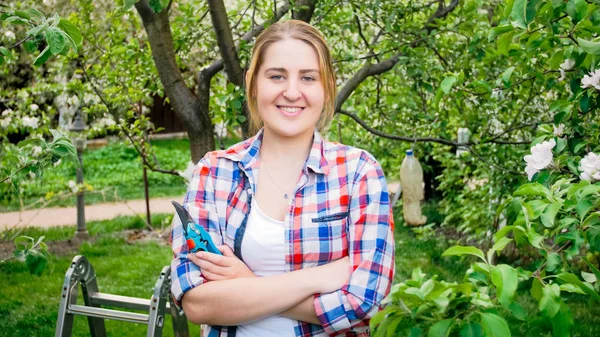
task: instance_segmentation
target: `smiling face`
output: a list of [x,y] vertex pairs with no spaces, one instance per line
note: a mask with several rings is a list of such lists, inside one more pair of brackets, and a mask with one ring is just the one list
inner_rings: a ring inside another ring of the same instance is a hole
[[320,67],[317,53],[308,43],[292,38],[286,38],[272,44],[265,50],[263,62],[256,75],[256,104],[258,112],[264,124],[265,132],[274,133],[281,137],[302,137],[312,133],[322,113],[325,101],[325,93],[320,71]]

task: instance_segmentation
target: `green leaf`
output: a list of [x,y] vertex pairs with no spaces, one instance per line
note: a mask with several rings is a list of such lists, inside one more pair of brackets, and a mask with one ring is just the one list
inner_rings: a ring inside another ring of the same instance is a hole
[[58,25],[58,27],[62,29],[73,41],[78,48],[82,43],[83,39],[83,38],[81,33],[79,29],[73,24],[69,21],[64,19],[61,19]]
[[440,86],[443,92],[447,94],[449,93],[453,85],[456,83],[457,79],[456,77],[452,76],[447,76],[442,82]]
[[64,48],[66,43],[64,33],[59,29],[55,27],[49,27],[46,31],[46,40],[50,48],[51,53],[55,55],[60,54]]
[[421,329],[418,327],[412,327],[409,333],[409,337],[418,337],[422,336],[422,329]]
[[38,66],[46,62],[48,59],[52,54],[52,53],[49,46],[48,46],[38,55],[33,64],[36,66]]
[[157,13],[161,12],[163,8],[160,0],[149,0],[149,5],[153,12]]
[[16,10],[14,13],[15,15],[27,20],[31,19],[29,13],[26,12],[21,10]]
[[[558,312],[560,308],[560,302],[559,298],[560,294],[560,287],[556,284],[553,284],[542,287],[542,297],[539,303],[539,308],[543,315],[549,318],[554,317]],[[558,295],[556,294],[558,291]]]
[[488,36],[488,41],[491,42],[497,37],[506,33],[514,30],[513,26],[506,24],[508,25],[503,25],[492,28]]
[[588,6],[585,0],[569,0],[568,4],[566,9],[568,14],[571,18],[574,24],[576,24],[587,16],[588,10]]
[[470,322],[467,324],[463,325],[462,329],[460,331],[460,337],[483,337],[483,332],[482,328],[480,324],[476,322]]
[[42,31],[48,27],[48,24],[45,22],[28,30],[26,34],[29,36],[35,36],[42,32]]
[[583,219],[591,209],[595,208],[594,207],[593,203],[588,199],[582,199],[577,203],[576,210],[576,211],[580,218],[580,220],[584,220]]
[[449,329],[452,324],[453,319],[446,319],[441,321],[440,321],[435,324],[430,328],[428,333],[428,337],[446,337],[449,331]]
[[520,186],[513,194],[515,196],[538,196],[545,197],[549,200],[552,200],[552,194],[548,188],[538,183],[529,183]]
[[544,238],[543,236],[539,234],[532,228],[530,228],[526,233],[529,243],[534,247],[540,249],[542,248],[542,242]]
[[513,26],[518,27],[523,29],[527,29],[526,16],[526,12],[527,0],[515,0],[513,4],[512,10],[510,14],[510,18],[514,21],[512,21]]
[[548,255],[547,260],[546,270],[550,272],[552,272],[556,270],[562,263],[562,262],[561,258],[559,254],[555,252],[553,252]]
[[488,252],[487,255],[488,261],[491,261],[492,257],[494,253],[500,253],[511,241],[512,243],[512,239],[504,237],[503,237],[498,240]]
[[592,185],[590,185],[585,187],[582,189],[580,195],[579,193],[579,198],[582,198],[587,196],[591,194],[596,194],[600,193],[600,185],[596,184]]
[[508,307],[513,300],[514,295],[518,285],[518,280],[517,273],[515,269],[505,264],[501,264],[496,266],[492,268],[491,277],[493,283],[497,289],[497,296],[499,301],[504,307]]
[[600,42],[596,42],[580,39],[582,38],[577,38],[578,43],[579,45],[586,53],[594,55],[600,55]]
[[543,225],[548,228],[553,228],[555,224],[555,219],[557,214],[560,210],[562,206],[562,203],[551,203],[545,210],[542,214],[541,216],[541,220]]
[[30,16],[33,19],[39,22],[42,22],[46,20],[46,17],[41,12],[36,9],[32,8],[31,8],[27,10],[27,12]]
[[139,0],[124,0],[124,4],[123,9],[127,11],[128,10]]
[[582,271],[581,274],[582,277],[586,282],[594,284],[597,280],[595,274],[591,273],[588,273],[584,271]]
[[507,68],[503,73],[502,72],[501,78],[504,83],[505,87],[507,87],[507,89],[510,85],[510,77],[511,77],[514,70],[515,70],[515,66]]
[[538,301],[540,301],[543,295],[542,288],[543,288],[543,284],[539,278],[535,277],[534,277],[532,282],[532,286],[530,290],[532,297]]
[[481,319],[481,324],[485,333],[485,337],[510,337],[511,333],[507,323],[503,318],[494,314],[490,313],[480,313]]
[[48,264],[47,258],[43,254],[36,250],[33,249],[28,251],[25,262],[28,269],[30,273],[35,275],[40,276],[45,269]]
[[443,256],[453,256],[472,255],[476,256],[480,258],[485,262],[487,262],[485,259],[483,252],[479,249],[475,247],[469,246],[464,246],[456,245],[452,247],[451,247],[445,251],[442,255]]
[[500,53],[506,56],[508,56],[508,52],[510,48],[511,42],[512,44],[512,39],[516,32],[512,31],[507,33],[500,36],[497,40],[497,48],[499,52]]
[[562,273],[557,275],[557,279],[562,282],[567,283],[571,283],[579,287],[587,294],[595,300],[595,301],[600,302],[600,296],[593,288],[589,283],[585,283],[580,280],[576,275],[569,273]]
[[526,314],[522,306],[518,303],[513,301],[509,306],[508,308],[513,316],[518,319],[522,321],[526,321]]
[[11,55],[9,50],[5,47],[0,46],[0,54],[1,54],[7,57],[8,58],[10,58]]

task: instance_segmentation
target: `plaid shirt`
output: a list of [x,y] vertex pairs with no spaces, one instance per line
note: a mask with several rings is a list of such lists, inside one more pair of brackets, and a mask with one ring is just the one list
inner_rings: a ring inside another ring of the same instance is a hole
[[[289,208],[286,215],[285,244],[289,249],[285,257],[287,272],[322,265],[349,255],[353,271],[347,284],[336,292],[314,295],[314,306],[321,326],[298,321],[295,327],[296,336],[322,336],[326,335],[369,336],[369,319],[379,310],[382,299],[389,293],[394,272],[394,253],[393,222],[386,183],[381,167],[373,157],[365,151],[325,140],[315,131],[311,150],[299,182],[290,198]],[[260,167],[258,154],[263,137],[261,131],[254,137],[231,147],[227,150],[210,152],[196,166],[184,203],[194,220],[207,230],[216,244],[225,244],[233,248],[235,254],[243,260],[241,245]],[[179,302],[184,293],[206,281],[198,266],[186,259],[188,250],[180,224],[174,226],[172,234],[172,247],[175,257],[171,264],[172,295]],[[205,336],[235,336],[235,327],[208,326],[204,328]]]

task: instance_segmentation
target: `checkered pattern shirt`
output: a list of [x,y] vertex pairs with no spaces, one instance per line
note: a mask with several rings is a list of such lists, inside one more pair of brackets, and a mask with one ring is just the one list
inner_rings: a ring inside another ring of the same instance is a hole
[[[394,273],[394,252],[393,221],[385,178],[379,163],[365,151],[325,140],[315,131],[311,150],[294,193],[290,195],[289,209],[286,215],[285,244],[288,250],[285,259],[288,272],[321,265],[349,255],[352,269],[348,283],[338,291],[314,295],[314,306],[321,326],[298,321],[295,327],[295,336],[369,336],[369,319],[379,310],[382,299],[389,293]],[[216,244],[227,244],[243,260],[241,245],[259,170],[259,151],[263,137],[262,130],[257,135],[226,150],[209,152],[196,166],[184,203],[194,220],[207,230]],[[181,225],[174,225],[171,238],[174,257],[171,265],[172,295],[179,302],[184,293],[206,281],[199,267],[185,258],[188,251]],[[235,336],[236,327],[205,326],[204,336]]]

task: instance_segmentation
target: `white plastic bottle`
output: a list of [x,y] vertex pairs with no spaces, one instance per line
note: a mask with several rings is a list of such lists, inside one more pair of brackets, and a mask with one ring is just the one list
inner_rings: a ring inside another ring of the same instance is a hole
[[413,154],[413,150],[407,150],[406,155],[401,166],[401,180],[403,204],[404,219],[407,225],[414,226],[424,225],[427,220],[426,216],[422,216],[420,203],[424,198],[423,172],[420,164]]

